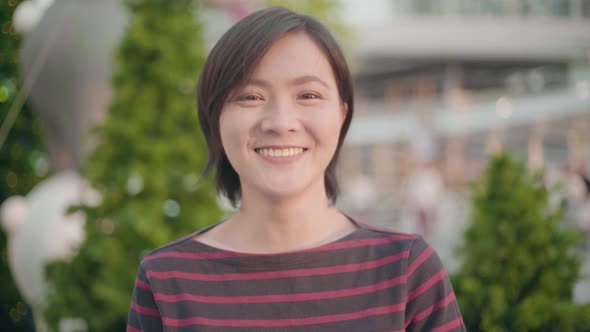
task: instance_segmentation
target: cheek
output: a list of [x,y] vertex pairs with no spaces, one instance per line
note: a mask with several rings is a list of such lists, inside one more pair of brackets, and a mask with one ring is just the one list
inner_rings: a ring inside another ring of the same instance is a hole
[[330,142],[332,150],[332,153],[336,153],[335,152],[337,148],[341,133],[342,126],[344,122],[345,117],[341,114],[343,113],[338,113],[338,116],[334,118],[332,122],[331,121],[330,132],[331,142]]
[[243,118],[242,120],[234,114],[221,114],[220,121],[220,132],[221,142],[226,153],[231,160],[232,151],[239,151],[243,147],[246,142],[248,134],[247,125]]
[[327,118],[325,119],[326,127],[327,132],[329,130],[332,135],[333,139],[336,141],[338,141],[341,129],[344,122],[345,117],[345,113],[338,107],[331,115],[329,119]]
[[230,118],[225,115],[220,116],[220,132],[221,142],[226,153],[227,154],[231,154],[232,147],[236,146],[235,145],[235,140],[234,136],[236,135],[235,130],[235,124],[231,122],[231,118]]
[[340,114],[335,112],[328,113],[319,113],[312,119],[310,119],[309,126],[313,135],[318,143],[326,148],[335,149],[339,139],[341,127],[343,122]]

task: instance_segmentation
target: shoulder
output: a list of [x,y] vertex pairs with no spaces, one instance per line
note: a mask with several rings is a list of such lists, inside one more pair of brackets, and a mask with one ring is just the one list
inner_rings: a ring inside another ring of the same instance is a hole
[[365,223],[358,223],[363,230],[366,237],[375,239],[374,242],[386,245],[386,247],[395,248],[406,251],[410,251],[417,243],[419,247],[426,242],[424,240],[420,235],[400,232],[390,229]]
[[169,266],[179,264],[186,263],[187,260],[197,260],[207,257],[207,249],[202,247],[194,239],[198,234],[208,229],[213,226],[209,226],[186,235],[161,246],[145,254],[142,259],[140,265],[140,269],[146,272],[157,270],[161,270],[163,265]]
[[391,254],[396,253],[401,253],[408,265],[407,268],[411,272],[424,264],[428,268],[429,266],[434,269],[440,268],[441,264],[439,257],[435,250],[421,235],[399,232],[385,228],[363,223],[359,223],[365,232],[366,236],[374,238],[376,243],[383,245],[385,249]]

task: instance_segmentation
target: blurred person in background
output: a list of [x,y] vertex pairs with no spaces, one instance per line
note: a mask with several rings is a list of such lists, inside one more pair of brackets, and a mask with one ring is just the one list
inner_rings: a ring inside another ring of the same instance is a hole
[[269,8],[250,14],[226,32],[209,54],[200,78],[197,99],[200,122],[209,150],[207,171],[214,170],[218,191],[238,208],[227,220],[188,235],[148,254],[141,262],[132,298],[127,331],[387,331],[466,331],[447,273],[434,249],[420,237],[377,228],[359,222],[335,209],[338,190],[335,169],[338,155],[353,115],[353,90],[349,69],[339,46],[326,27],[314,19],[282,8]]

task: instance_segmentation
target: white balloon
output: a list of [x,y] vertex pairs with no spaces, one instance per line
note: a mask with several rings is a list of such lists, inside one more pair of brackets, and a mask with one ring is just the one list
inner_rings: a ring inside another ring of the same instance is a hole
[[37,25],[41,19],[43,12],[37,3],[30,0],[28,0],[21,3],[16,9],[14,13],[13,20],[15,29],[20,33],[26,33],[33,30]]
[[14,196],[9,198],[4,202],[0,208],[0,214],[2,221],[2,225],[4,229],[9,235],[14,236],[19,230],[26,221],[27,216],[28,204],[26,198],[19,196]]
[[69,206],[80,204],[88,194],[93,202],[101,199],[100,194],[90,187],[89,183],[76,172],[71,170],[57,173],[38,184],[24,197],[12,197],[3,204],[1,210],[4,227],[8,229],[7,243],[8,259],[12,274],[23,297],[31,307],[37,326],[44,326],[42,311],[44,307],[47,288],[44,272],[44,268],[47,263],[57,259],[68,260],[74,257],[85,237],[84,229],[85,217],[82,212],[68,213]]
[[42,11],[44,11],[51,6],[54,2],[54,0],[34,0],[35,2],[39,7]]

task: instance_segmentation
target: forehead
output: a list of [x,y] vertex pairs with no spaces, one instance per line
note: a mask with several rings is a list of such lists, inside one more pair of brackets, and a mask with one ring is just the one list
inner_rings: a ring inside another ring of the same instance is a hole
[[335,81],[334,75],[329,60],[324,52],[310,36],[304,32],[290,32],[281,37],[273,43],[253,69],[252,75],[252,79],[278,80],[287,79],[291,79],[299,76],[310,75],[317,76],[324,80],[333,84]]

